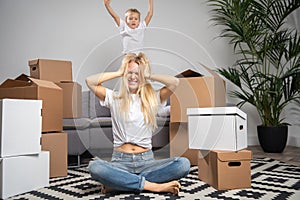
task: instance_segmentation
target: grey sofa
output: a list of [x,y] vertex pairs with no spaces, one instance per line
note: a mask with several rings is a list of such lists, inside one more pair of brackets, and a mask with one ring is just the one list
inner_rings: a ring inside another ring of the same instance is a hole
[[[101,106],[99,100],[92,92],[88,91],[83,91],[82,96],[82,104],[83,114],[81,118],[69,119],[63,119],[63,130],[68,133],[68,155],[77,156],[78,158],[78,164],[80,164],[80,155],[87,151],[92,152],[103,152],[107,151],[112,150],[113,146],[112,141],[112,125],[110,111],[108,108]],[[157,116],[158,129],[154,133],[152,144],[154,150],[159,149],[169,144],[169,116],[160,115],[164,117]]]

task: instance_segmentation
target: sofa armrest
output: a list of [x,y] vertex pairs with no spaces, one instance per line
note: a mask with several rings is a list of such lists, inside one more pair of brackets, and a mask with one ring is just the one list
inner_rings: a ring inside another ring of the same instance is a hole
[[91,127],[95,128],[100,127],[98,128],[105,127],[112,127],[112,121],[111,117],[97,117],[93,119],[92,118],[90,125]]
[[82,130],[90,127],[91,120],[88,118],[77,118],[71,119],[67,118],[69,119],[63,119],[63,130],[73,130],[75,129]]

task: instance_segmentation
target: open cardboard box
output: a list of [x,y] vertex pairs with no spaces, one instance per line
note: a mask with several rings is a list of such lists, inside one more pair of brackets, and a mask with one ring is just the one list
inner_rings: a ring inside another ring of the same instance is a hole
[[[23,74],[14,79],[8,79],[0,85],[0,99],[6,98],[19,99],[29,99],[42,100],[42,132],[62,131],[62,126],[63,110],[62,106],[63,100],[63,96],[62,89],[58,86],[52,82],[38,79],[32,78],[24,74]],[[27,114],[30,115],[30,113]]]
[[187,108],[210,107],[222,107],[226,106],[226,85],[224,80],[216,73],[212,70],[207,67],[203,66],[212,76],[204,76],[201,74],[190,69],[187,70],[177,75],[180,81],[179,85],[171,96],[170,99],[171,110],[170,113],[170,122],[188,122],[188,118],[186,112]]
[[207,183],[216,189],[221,190],[249,188],[251,188],[251,166],[252,152],[248,150],[242,150],[237,152],[233,151],[200,151],[200,157],[198,161],[198,175],[199,179]]
[[72,62],[70,61],[59,60],[43,59],[36,59],[28,61],[28,64],[30,68],[30,76],[34,78],[39,79],[51,81],[56,83],[62,81],[72,81]]

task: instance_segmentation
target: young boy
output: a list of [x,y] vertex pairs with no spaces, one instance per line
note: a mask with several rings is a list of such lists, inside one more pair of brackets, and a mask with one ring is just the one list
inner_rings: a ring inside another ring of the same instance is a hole
[[149,23],[153,15],[153,0],[148,0],[149,7],[147,15],[143,21],[140,21],[140,12],[136,9],[132,8],[127,10],[125,13],[125,20],[120,19],[120,18],[114,11],[111,7],[110,4],[111,0],[104,0],[104,4],[107,10],[114,20],[118,28],[119,28],[120,34],[122,37],[123,49],[123,53],[126,54],[130,52],[137,53],[142,51],[143,47],[144,34],[145,30]]

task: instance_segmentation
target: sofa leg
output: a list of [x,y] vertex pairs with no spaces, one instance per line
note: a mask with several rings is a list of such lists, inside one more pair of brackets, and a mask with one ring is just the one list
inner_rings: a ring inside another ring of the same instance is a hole
[[77,166],[80,167],[80,155],[77,155]]
[[69,169],[76,168],[82,167],[81,166],[81,160],[80,155],[77,155],[77,165],[68,166]]

